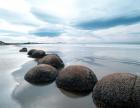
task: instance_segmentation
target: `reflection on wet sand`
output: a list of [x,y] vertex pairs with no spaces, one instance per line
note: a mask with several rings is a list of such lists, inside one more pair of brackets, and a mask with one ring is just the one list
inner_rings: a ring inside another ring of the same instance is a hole
[[[75,98],[69,98],[73,95],[70,96],[70,94],[65,95],[59,91],[60,90],[56,87],[55,83],[45,86],[36,86],[26,83],[28,82],[23,82],[18,86],[17,86],[13,93],[13,97],[22,107],[23,108],[46,108],[46,105],[49,108],[72,108],[70,107],[79,108],[96,108],[93,103],[91,94],[88,96],[83,97],[83,96],[77,98],[75,94]],[[66,94],[66,92],[64,93]],[[68,97],[69,95],[70,97]]]
[[33,67],[37,65],[37,62],[33,60],[31,61],[30,61],[22,65],[22,68],[17,70],[12,73],[12,74],[17,82],[20,82],[24,80],[24,76],[27,71]]

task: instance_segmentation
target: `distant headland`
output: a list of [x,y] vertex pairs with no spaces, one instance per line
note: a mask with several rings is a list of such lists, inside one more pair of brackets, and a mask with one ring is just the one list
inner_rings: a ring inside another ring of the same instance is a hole
[[76,43],[62,42],[53,42],[55,43],[48,42],[44,43],[46,42],[42,43],[44,42],[25,42],[21,43],[23,42],[19,42],[15,43],[17,42],[11,43],[0,41],[0,45],[18,45],[31,44],[120,44],[124,45],[122,44],[127,45],[129,44],[134,45],[140,45],[140,41],[132,42],[100,42],[86,43],[82,42],[80,43]]
[[0,40],[0,45],[15,45],[28,44],[46,44],[44,43],[40,43],[32,42],[20,43],[8,43],[1,41]]
[[9,44],[2,41],[0,41],[0,45],[7,45]]
[[[49,44],[49,43],[45,43],[35,42],[31,42],[19,43],[8,43],[1,41],[0,40],[0,45],[17,45],[30,44]],[[52,44],[61,44],[63,42],[58,42],[56,43],[50,43]]]

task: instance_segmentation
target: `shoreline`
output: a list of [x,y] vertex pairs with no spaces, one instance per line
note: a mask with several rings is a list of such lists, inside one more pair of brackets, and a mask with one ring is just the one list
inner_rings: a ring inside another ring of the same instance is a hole
[[14,84],[10,94],[12,95],[10,95],[12,99],[14,99],[14,101],[19,107],[16,108],[22,108],[22,107],[17,101],[16,102],[14,98],[13,97],[13,93],[16,88],[16,87],[20,85],[20,82],[17,81],[13,75],[14,72],[21,69],[23,65],[29,62],[30,61],[32,60],[29,60],[25,61],[20,64],[18,64],[17,68],[13,69],[11,72],[11,74],[10,74],[14,81],[16,83]]
[[13,100],[12,96],[11,96],[13,91],[15,87],[18,83],[17,83],[12,75],[13,72],[21,68],[23,64],[31,60],[27,58],[24,53],[17,53],[17,52],[19,48],[19,47],[3,46],[2,48],[1,46],[1,50],[0,54],[1,54],[0,60],[2,61],[0,67],[1,65],[0,69],[1,68],[0,72],[1,80],[0,84],[1,88],[1,92],[0,96],[3,98],[0,102],[0,106],[4,108],[10,108],[11,106],[15,106],[15,108],[21,108],[21,107],[18,103]]
[[[13,99],[12,94],[16,86],[20,84],[17,82],[12,74],[14,73],[12,72],[16,72],[15,71],[20,69],[21,68],[23,67],[21,66],[29,61],[25,61],[23,62],[22,63],[17,65],[17,68],[13,68],[11,71],[11,69],[8,71],[6,71],[7,75],[7,78],[6,79],[10,80],[6,83],[8,83],[6,88],[4,89],[8,88],[7,91],[6,96],[7,94],[8,102],[9,104],[10,102],[12,106],[12,104],[15,105],[15,108],[21,108],[20,104],[18,103],[14,100]],[[3,104],[6,105],[7,104],[4,99]],[[0,101],[0,106],[2,104]]]
[[[32,68],[32,67],[36,65],[36,62],[33,60],[29,60],[20,65],[20,67],[13,71],[11,74],[16,82],[19,83],[21,82],[18,80],[22,80],[17,77],[21,76],[23,78],[24,78],[23,74],[24,75],[25,72],[26,74],[26,70],[27,71]],[[21,73],[23,75],[20,75]]]

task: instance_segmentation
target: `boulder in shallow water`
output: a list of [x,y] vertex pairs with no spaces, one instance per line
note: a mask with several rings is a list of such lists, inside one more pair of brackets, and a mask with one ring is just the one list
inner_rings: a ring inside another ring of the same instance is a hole
[[41,50],[36,50],[32,52],[31,57],[34,58],[41,58],[45,56],[46,55],[45,51]]
[[26,81],[32,84],[39,85],[48,84],[53,82],[56,78],[58,73],[56,69],[53,67],[49,65],[45,64],[42,64],[38,65],[29,70],[25,75],[24,78]]
[[18,51],[20,52],[27,52],[27,48],[23,48]]
[[97,107],[100,108],[140,108],[140,77],[132,74],[126,73],[116,73],[112,74],[102,78],[95,86],[93,90],[93,100]]
[[30,50],[29,50],[27,54],[31,57],[33,52],[37,50],[36,49],[32,49]]
[[56,54],[48,54],[37,62],[39,63],[37,64],[48,64],[56,68],[57,69],[62,69],[64,66],[64,64],[61,58]]
[[87,67],[79,65],[73,65],[69,66],[65,68],[60,71],[58,77],[56,79],[56,83],[57,87],[65,90],[71,92],[79,94],[82,93],[80,94],[85,93],[90,93],[93,89],[93,88],[97,81],[97,79],[93,71]]

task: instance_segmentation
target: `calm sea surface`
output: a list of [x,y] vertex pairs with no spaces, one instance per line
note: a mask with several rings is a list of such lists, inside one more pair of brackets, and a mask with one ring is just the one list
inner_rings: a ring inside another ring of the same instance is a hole
[[0,108],[72,108],[70,107],[77,108],[96,108],[92,100],[92,93],[87,96],[83,97],[79,97],[65,92],[58,89],[54,83],[44,86],[34,86],[30,84],[27,83],[23,78],[25,73],[31,68],[36,65],[36,62],[32,59],[27,57],[26,53],[22,53],[18,52],[22,47],[26,47],[29,49],[35,48],[45,50],[47,54],[48,53],[55,53],[59,55],[63,60],[66,66],[74,64],[79,64],[84,65],[92,69],[96,75],[98,79],[101,79],[102,77],[115,72],[126,72],[135,74],[140,75],[140,45],[130,45],[124,44],[126,45],[118,44],[46,44],[38,45],[32,45],[10,46],[0,46],[0,91],[1,89],[0,96]]

